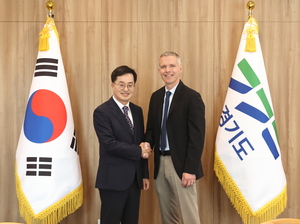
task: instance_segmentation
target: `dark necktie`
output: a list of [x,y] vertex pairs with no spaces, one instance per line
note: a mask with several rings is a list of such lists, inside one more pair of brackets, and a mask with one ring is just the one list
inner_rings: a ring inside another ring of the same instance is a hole
[[161,133],[161,141],[160,143],[161,151],[164,151],[166,147],[166,131],[167,133],[166,127],[166,123],[168,115],[169,101],[169,100],[171,93],[172,92],[168,91],[166,93],[165,102],[163,118]]
[[125,106],[121,109],[123,109],[125,118],[126,118],[127,122],[129,125],[133,135],[134,133],[134,127],[128,115],[128,110],[130,109],[126,106]]

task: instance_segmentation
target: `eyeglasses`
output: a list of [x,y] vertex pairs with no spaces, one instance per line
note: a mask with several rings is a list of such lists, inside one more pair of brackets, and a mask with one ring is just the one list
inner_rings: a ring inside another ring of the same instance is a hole
[[123,83],[119,83],[117,84],[118,83],[113,83],[118,86],[120,90],[126,89],[125,88],[126,86],[128,90],[132,90],[133,89],[135,85],[132,83],[127,84],[127,85]]

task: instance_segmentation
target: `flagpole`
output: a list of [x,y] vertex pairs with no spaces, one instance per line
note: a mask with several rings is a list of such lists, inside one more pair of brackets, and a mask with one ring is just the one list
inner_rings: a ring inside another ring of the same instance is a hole
[[54,14],[52,14],[52,11],[54,7],[54,2],[53,1],[49,1],[46,3],[46,7],[49,11],[49,14],[48,14],[50,18],[54,18]]

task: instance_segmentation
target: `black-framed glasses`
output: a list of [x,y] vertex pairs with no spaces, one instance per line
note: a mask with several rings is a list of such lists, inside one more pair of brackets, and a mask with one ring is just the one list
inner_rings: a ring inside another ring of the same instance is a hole
[[118,86],[120,90],[121,90],[125,89],[126,86],[128,90],[133,90],[135,86],[133,83],[128,83],[127,85],[124,83],[113,83]]

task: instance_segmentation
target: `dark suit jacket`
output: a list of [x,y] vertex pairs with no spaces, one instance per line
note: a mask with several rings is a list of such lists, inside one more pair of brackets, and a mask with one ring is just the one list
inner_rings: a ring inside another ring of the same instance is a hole
[[94,122],[94,126],[100,145],[100,157],[98,171],[96,181],[96,188],[120,191],[128,189],[136,178],[137,181],[140,188],[143,188],[142,179],[145,178],[149,178],[148,173],[148,164],[147,160],[141,158],[141,149],[139,145],[144,139],[144,132],[143,113],[141,108],[131,102],[129,105],[133,119],[135,133],[133,135],[124,115],[111,96],[110,99],[95,109],[93,116]]
[[[196,174],[196,179],[202,178],[203,174],[201,159],[204,144],[205,130],[205,107],[200,94],[184,85],[182,81],[180,81],[174,94],[170,107],[167,122],[167,132],[171,156],[174,167],[180,179],[182,178],[182,173],[184,172],[192,174]],[[154,146],[154,161],[155,165],[154,172],[154,177],[156,180],[159,168],[159,159],[160,155],[159,150],[161,128],[163,104],[164,103],[165,87],[162,88],[153,93],[150,100],[147,125],[145,137],[145,141],[150,143],[153,148]]]

